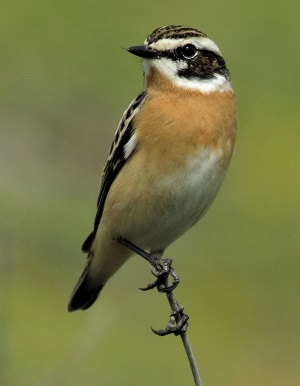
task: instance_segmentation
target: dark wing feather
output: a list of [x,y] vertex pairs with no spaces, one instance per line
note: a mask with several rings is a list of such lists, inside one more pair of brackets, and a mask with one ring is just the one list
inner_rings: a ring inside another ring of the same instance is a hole
[[146,97],[146,93],[142,92],[137,97],[129,106],[125,112],[119,124],[117,131],[116,131],[114,140],[111,146],[107,160],[103,170],[100,190],[97,202],[97,211],[94,222],[94,229],[84,242],[81,250],[88,253],[94,240],[101,219],[106,198],[111,186],[126,160],[124,148],[134,133],[133,120],[136,115],[139,111]]

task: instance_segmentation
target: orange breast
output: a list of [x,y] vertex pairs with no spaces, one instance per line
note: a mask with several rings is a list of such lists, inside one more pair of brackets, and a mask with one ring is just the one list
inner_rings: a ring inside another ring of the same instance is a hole
[[234,92],[214,92],[205,94],[198,91],[175,87],[170,81],[153,69],[148,79],[147,100],[136,118],[136,127],[137,143],[140,162],[146,166],[155,163],[158,169],[167,173],[184,166],[189,158],[194,156],[201,148],[207,147],[218,151],[220,155],[220,169],[226,170],[234,147],[236,132],[236,104]]

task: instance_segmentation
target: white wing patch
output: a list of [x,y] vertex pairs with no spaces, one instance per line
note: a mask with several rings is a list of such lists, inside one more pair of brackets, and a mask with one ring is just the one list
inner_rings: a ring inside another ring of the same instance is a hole
[[129,140],[124,146],[123,151],[124,151],[124,155],[125,159],[129,159],[128,158],[132,153],[134,150],[136,146],[136,134],[133,134]]

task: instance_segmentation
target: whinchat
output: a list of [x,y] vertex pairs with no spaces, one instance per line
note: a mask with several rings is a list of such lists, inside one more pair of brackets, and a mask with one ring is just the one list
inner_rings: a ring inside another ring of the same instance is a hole
[[130,47],[127,51],[143,59],[144,69],[144,89],[128,107],[119,124],[103,170],[100,192],[97,203],[97,211],[92,232],[83,243],[82,250],[88,254],[86,265],[74,290],[68,306],[69,311],[80,309],[85,310],[91,306],[110,277],[123,265],[133,252],[116,241],[120,237],[157,256],[161,256],[167,247],[192,226],[204,215],[217,195],[228,167],[234,147],[236,134],[236,103],[229,72],[218,46],[205,34],[193,28],[179,25],[170,25],[156,29],[148,36],[143,45]]

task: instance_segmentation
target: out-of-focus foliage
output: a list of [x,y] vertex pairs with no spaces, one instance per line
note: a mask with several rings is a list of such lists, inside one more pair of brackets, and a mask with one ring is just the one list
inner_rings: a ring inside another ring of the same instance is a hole
[[1,185],[0,260],[0,385],[24,385],[180,385],[193,383],[180,340],[174,337],[158,338],[150,332],[149,326],[162,327],[168,320],[168,309],[165,297],[156,293],[142,293],[136,289],[151,279],[149,267],[137,257],[128,262],[108,284],[97,303],[88,312],[67,314],[66,306],[71,290],[86,260],[80,251],[81,243],[92,227],[101,169],[116,126],[124,109],[142,88],[142,68],[138,60],[121,48],[140,43],[155,27],[171,23],[188,24],[208,33],[220,46],[231,71],[239,106],[239,130],[235,154],[223,187],[216,201],[202,222],[168,249],[182,281],[175,294],[191,317],[189,333],[205,385],[239,386],[299,385],[300,317],[299,299],[300,249],[299,245],[300,209],[299,61],[299,3],[295,1],[209,2],[155,1],[96,1],[86,0],[20,1],[2,0],[0,19],[0,181]]

